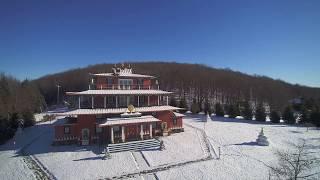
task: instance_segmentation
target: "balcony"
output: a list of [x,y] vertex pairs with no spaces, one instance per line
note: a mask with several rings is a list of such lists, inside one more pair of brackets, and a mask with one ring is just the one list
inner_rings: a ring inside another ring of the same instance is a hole
[[91,90],[146,90],[150,89],[151,90],[155,90],[159,89],[159,85],[144,85],[134,84],[130,85],[116,84],[111,85],[103,84],[91,84],[90,87]]

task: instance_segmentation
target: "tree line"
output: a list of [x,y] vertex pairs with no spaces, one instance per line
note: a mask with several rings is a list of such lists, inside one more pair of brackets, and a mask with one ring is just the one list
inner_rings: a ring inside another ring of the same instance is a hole
[[8,139],[14,136],[14,134],[19,126],[27,127],[32,126],[35,122],[33,112],[39,112],[45,109],[46,105],[44,98],[40,92],[36,84],[28,80],[20,81],[14,78],[15,77],[8,76],[2,73],[0,76],[0,144],[4,143]]
[[[266,122],[268,115],[271,122],[274,123],[280,123],[281,118],[286,124],[294,124],[299,123],[308,126],[315,126],[320,127],[320,103],[316,101],[312,98],[307,99],[303,99],[298,103],[289,103],[281,112],[276,108],[271,107],[271,109],[268,113],[263,103],[259,103],[255,108],[251,105],[249,101],[245,101],[229,104],[221,105],[220,103],[212,104],[206,99],[204,104],[199,104],[194,98],[190,108],[188,106],[184,97],[178,103],[174,97],[170,101],[170,106],[177,106],[184,109],[180,111],[183,113],[189,110],[194,114],[197,114],[202,111],[207,114],[211,115],[213,112],[217,116],[223,117],[227,114],[229,118],[235,118],[239,116],[247,120],[254,120],[261,122]],[[204,108],[201,110],[202,105]]]

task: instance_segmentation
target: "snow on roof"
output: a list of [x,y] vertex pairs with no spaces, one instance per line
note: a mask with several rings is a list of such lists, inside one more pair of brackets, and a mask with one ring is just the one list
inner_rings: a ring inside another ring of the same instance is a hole
[[[127,108],[110,108],[108,109],[78,109],[71,111],[63,113],[55,113],[58,115],[62,115],[66,116],[71,115],[84,115],[107,114],[119,114],[123,113],[127,111]],[[180,108],[171,106],[153,106],[149,107],[137,107],[135,108],[136,112],[142,112],[140,113],[146,112],[150,112],[165,111],[170,110],[170,111],[174,110],[178,110],[182,108]]]
[[161,90],[85,90],[87,91],[75,92],[66,92],[67,95],[152,95],[167,94],[171,94],[172,92],[165,91]]
[[[131,73],[121,73],[117,75],[116,76],[121,77],[129,77],[144,78],[155,78],[154,76],[148,75],[137,74]],[[114,73],[96,73],[98,74],[93,74],[91,75],[97,76],[112,77],[114,77],[114,75],[115,77]]]
[[141,123],[148,122],[156,122],[160,121],[160,120],[150,115],[146,116],[145,116],[130,118],[109,118],[104,122],[100,124],[99,123],[99,127],[108,126],[116,125],[127,124]]
[[176,117],[184,117],[185,115],[180,113],[174,112],[173,112]]

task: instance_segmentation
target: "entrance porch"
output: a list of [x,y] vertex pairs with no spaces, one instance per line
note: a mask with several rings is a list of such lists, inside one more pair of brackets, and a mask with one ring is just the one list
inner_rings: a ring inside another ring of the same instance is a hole
[[133,141],[140,140],[150,139],[157,135],[159,135],[161,131],[160,124],[160,120],[152,116],[140,116],[142,117],[120,118],[110,118],[103,122],[99,123],[98,128],[99,126],[102,130],[102,138],[105,139],[108,144],[121,143],[129,141]]

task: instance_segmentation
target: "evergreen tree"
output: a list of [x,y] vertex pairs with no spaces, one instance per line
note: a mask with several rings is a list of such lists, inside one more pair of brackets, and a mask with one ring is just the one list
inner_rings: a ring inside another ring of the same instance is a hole
[[313,98],[308,98],[310,99],[306,99],[304,103],[304,105],[306,108],[311,110],[317,106],[316,100]]
[[206,99],[205,104],[204,111],[207,116],[208,113],[211,117],[212,112],[210,103],[209,103],[208,99]]
[[203,112],[203,105],[202,107],[203,102],[202,104],[203,100],[201,98],[198,102],[199,112]]
[[191,106],[191,112],[194,114],[196,114],[200,112],[200,108],[198,102],[197,104],[196,99],[193,99],[193,102]]
[[232,104],[228,106],[227,114],[229,115],[229,118],[234,118],[238,116],[239,115],[239,111],[237,106],[234,104]]
[[216,103],[215,106],[215,112],[216,116],[222,116],[223,118],[224,114],[224,111],[221,105],[219,104],[221,103]]
[[312,123],[313,124],[317,126],[318,127],[320,127],[320,113],[319,109],[313,109],[310,115],[310,119]]
[[21,115],[19,113],[13,112],[15,113],[11,114],[10,119],[10,127],[15,130],[17,129],[19,125],[19,121],[17,120],[21,119]]
[[255,116],[256,121],[266,122],[264,121],[266,121],[266,117],[265,108],[264,108],[262,103],[259,103],[256,109]]
[[11,128],[10,124],[7,117],[1,116],[0,114],[0,144],[4,143],[6,140],[13,137],[15,132],[15,129]]
[[289,106],[287,106],[284,111],[283,114],[283,119],[285,123],[290,124],[294,124],[295,122],[295,118],[291,107]]
[[248,101],[245,101],[243,105],[243,109],[242,114],[243,118],[248,120],[252,120],[253,113]]
[[182,110],[178,110],[182,113],[184,113],[188,111],[188,106],[186,101],[185,98],[182,98],[179,103],[179,107],[182,108],[184,109]]
[[280,123],[280,116],[278,112],[274,110],[273,110],[270,115],[271,122],[274,123]]
[[33,126],[35,123],[35,119],[33,113],[30,111],[26,111],[22,113],[22,117],[24,121],[24,127],[26,127]]
[[175,107],[177,107],[177,103],[174,97],[172,97],[171,96],[169,105]]
[[225,114],[227,115],[229,112],[228,113],[229,110],[229,106],[231,105],[227,104],[224,104],[222,107]]
[[301,115],[299,123],[305,124],[303,123],[309,123],[310,121],[310,114],[308,110],[304,105],[301,109]]

